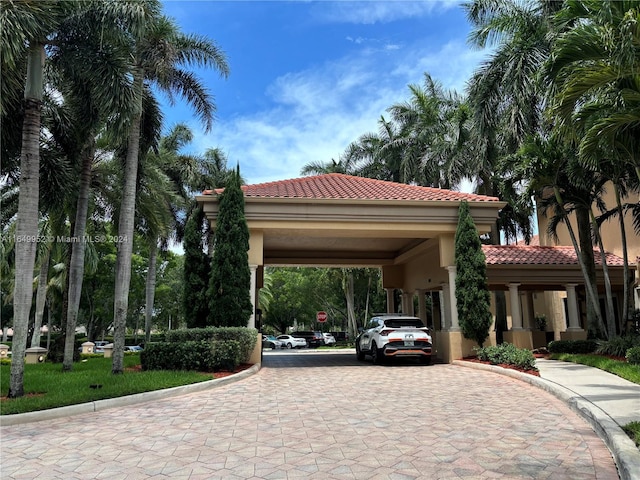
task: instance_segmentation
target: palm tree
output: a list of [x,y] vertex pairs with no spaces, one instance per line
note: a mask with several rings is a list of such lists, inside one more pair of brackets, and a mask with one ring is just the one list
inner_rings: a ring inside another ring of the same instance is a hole
[[558,24],[567,25],[567,31],[560,36],[554,46],[547,70],[549,78],[554,82],[555,94],[554,112],[565,122],[569,122],[581,105],[595,98],[608,103],[605,116],[601,114],[602,110],[593,110],[599,117],[579,140],[581,159],[593,165],[597,162],[594,146],[604,143],[625,152],[624,161],[632,163],[640,179],[640,145],[638,139],[640,135],[640,80],[638,72],[640,33],[637,24],[640,13],[640,0],[615,1],[606,0],[598,2],[568,2],[565,7],[557,16]]
[[[565,225],[575,250],[585,282],[588,313],[587,317],[588,329],[593,332],[605,332],[597,294],[596,274],[591,232],[591,206],[600,193],[603,183],[601,176],[581,168],[577,161],[575,149],[569,146],[557,136],[543,139],[537,135],[525,143],[518,153],[519,159],[516,163],[515,178],[526,178],[530,180],[522,195],[529,198],[533,196],[540,199],[540,207],[543,214],[551,213],[547,234],[557,239],[557,228],[560,223]],[[578,230],[577,236],[569,217],[572,212],[575,216]],[[584,181],[575,181],[580,178]]]
[[630,298],[627,245],[621,196],[621,192],[626,190],[624,183],[628,182],[625,172],[627,165],[634,169],[636,178],[640,180],[640,79],[637,68],[640,57],[640,32],[637,27],[637,19],[640,14],[640,2],[633,1],[569,2],[557,16],[557,22],[568,26],[565,33],[560,36],[554,46],[547,70],[549,78],[553,81],[555,93],[552,111],[569,137],[579,145],[580,160],[589,167],[609,172],[615,193],[625,269],[623,320],[629,318],[632,313],[632,302]]
[[136,190],[140,144],[143,89],[145,82],[154,84],[172,98],[173,94],[177,93],[184,98],[194,107],[197,114],[203,121],[207,130],[211,128],[214,117],[215,106],[209,93],[193,74],[181,68],[182,65],[198,65],[212,67],[224,76],[228,76],[228,67],[224,55],[216,45],[204,37],[183,34],[170,19],[156,14],[148,17],[143,35],[135,38],[135,43],[131,45],[133,85],[136,101],[130,120],[121,207],[118,224],[118,233],[122,241],[118,246],[114,303],[114,350],[112,368],[114,374],[123,373],[124,348],[126,319],[128,307],[128,291],[131,278],[131,258],[133,242]]
[[411,95],[409,100],[389,107],[392,118],[399,127],[399,135],[393,148],[403,152],[403,169],[406,173],[404,181],[442,188],[452,188],[458,185],[465,173],[463,166],[467,164],[469,151],[467,147],[469,119],[468,110],[460,95],[453,91],[445,91],[440,83],[434,80],[429,74],[425,73],[424,86],[408,85]]
[[[0,10],[2,37],[3,77],[5,67],[12,71],[27,63],[24,96],[24,112],[20,167],[20,190],[16,232],[17,238],[26,240],[37,236],[38,226],[38,213],[41,117],[44,83],[45,63],[64,69],[72,65],[78,71],[97,71],[101,68],[99,52],[84,50],[82,42],[74,32],[92,32],[97,37],[101,36],[93,29],[126,24],[133,29],[143,9],[139,2],[104,3],[99,1],[80,2],[47,0],[37,2],[17,1],[5,2]],[[33,270],[35,261],[36,243],[22,240],[16,247],[15,289],[14,294],[14,336],[13,350],[16,359],[23,359],[26,346],[29,311],[31,307]],[[24,361],[12,361],[9,397],[18,397],[24,394],[23,381]],[[62,59],[71,57],[76,60],[67,62]],[[96,18],[102,18],[103,24],[96,23]],[[123,22],[121,12],[128,14]],[[9,98],[7,102],[16,102],[16,98]],[[117,11],[120,21],[115,21]],[[61,59],[57,63],[51,59]]]

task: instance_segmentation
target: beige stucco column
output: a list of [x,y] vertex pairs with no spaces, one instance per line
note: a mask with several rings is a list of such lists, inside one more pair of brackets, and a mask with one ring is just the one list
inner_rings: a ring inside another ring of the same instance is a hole
[[510,297],[510,303],[512,322],[512,330],[523,330],[520,296],[518,291],[518,287],[522,284],[516,283],[509,283],[508,285]]
[[505,342],[510,343],[519,348],[529,349],[533,349],[533,344],[532,331],[523,329],[522,320],[520,294],[518,290],[520,283],[508,283],[510,298],[510,310],[512,322],[512,328],[502,334]]
[[456,293],[456,277],[457,273],[456,266],[447,266],[446,268],[448,272],[449,280],[449,287],[450,309],[450,321],[451,319],[450,328],[451,331],[458,331],[460,330],[459,326],[457,304]]
[[569,325],[568,330],[582,330],[579,319],[577,299],[576,292],[576,288],[577,284],[567,284],[565,285],[567,296],[567,301],[568,319]]
[[449,286],[446,282],[441,284],[442,290],[437,293],[439,293],[440,301],[441,327],[441,331],[447,331],[450,326],[450,312],[449,303],[450,301]]
[[394,310],[394,289],[392,288],[387,288],[385,289],[386,293],[387,313],[395,313]]
[[567,299],[566,297],[567,306],[568,320],[569,326],[565,332],[560,332],[560,336],[562,340],[584,340],[587,336],[587,332],[581,327],[578,308],[578,302],[576,292],[576,288],[577,284],[565,284]]
[[418,299],[418,316],[426,326],[427,322],[426,299],[426,289],[417,289]]
[[413,308],[413,302],[414,292],[407,292],[403,291],[402,296],[402,314],[413,316],[414,313]]
[[251,275],[250,284],[250,297],[252,305],[252,312],[248,324],[248,328],[256,328],[255,320],[256,298],[256,273],[258,266],[251,264],[249,266]]

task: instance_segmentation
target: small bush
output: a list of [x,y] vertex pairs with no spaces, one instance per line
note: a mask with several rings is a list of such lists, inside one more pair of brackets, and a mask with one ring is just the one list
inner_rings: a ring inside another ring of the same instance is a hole
[[626,352],[625,357],[628,363],[631,364],[636,365],[640,365],[640,346],[634,346],[636,347],[629,348]]
[[187,342],[179,343],[159,342],[146,344],[145,348],[141,353],[141,364],[143,370],[175,370],[198,371],[213,371],[213,365],[211,347],[211,343],[204,341],[189,341]]
[[243,353],[238,340],[201,341],[188,341],[180,343],[175,342],[164,342],[148,343],[145,348],[140,354],[140,359],[143,370],[177,370],[210,372],[222,370],[234,371],[241,362]]
[[11,365],[11,359],[9,358],[1,358],[0,361],[0,365]]
[[520,349],[509,343],[504,343],[500,345],[476,348],[478,358],[483,361],[487,361],[494,365],[505,364],[516,366],[525,370],[536,370],[535,363],[535,358],[532,352],[526,349]]
[[227,341],[232,340],[239,342],[240,360],[241,363],[247,361],[255,347],[257,340],[257,330],[244,327],[207,327],[205,328],[198,328],[174,330],[166,332],[165,337],[167,342],[207,341]]
[[222,341],[213,341],[212,348],[213,363],[218,370],[234,371],[241,363],[242,352],[240,342],[236,340],[226,340]]
[[581,354],[586,354],[595,352],[598,347],[596,340],[560,340],[550,342],[548,346],[549,353],[558,353]]
[[629,349],[635,346],[640,346],[640,336],[634,335],[626,335],[615,337],[607,341],[602,342],[597,349],[596,353],[604,355],[608,355],[620,357],[624,357],[628,349]]

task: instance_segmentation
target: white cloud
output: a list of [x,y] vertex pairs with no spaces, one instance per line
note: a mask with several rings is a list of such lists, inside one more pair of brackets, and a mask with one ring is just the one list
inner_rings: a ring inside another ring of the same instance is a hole
[[319,2],[315,10],[317,17],[323,21],[337,23],[369,24],[386,23],[407,18],[418,18],[426,16],[436,11],[441,11],[458,6],[459,0],[419,0],[415,1],[399,0],[369,0],[365,1]]
[[[429,50],[422,46],[387,52],[383,49],[360,52],[357,57],[347,57],[306,70],[288,73],[278,78],[270,85],[265,94],[275,105],[271,108],[216,124],[211,135],[197,134],[194,146],[198,152],[217,145],[228,154],[231,167],[239,163],[243,175],[250,184],[299,177],[302,166],[311,162],[327,162],[340,156],[350,142],[367,132],[377,131],[377,121],[390,105],[408,99],[407,84],[422,83],[423,73],[427,71],[446,88],[457,88],[460,92],[481,57],[480,52],[469,52],[464,42],[451,42],[436,50]],[[199,132],[199,127],[193,125],[194,132]]]

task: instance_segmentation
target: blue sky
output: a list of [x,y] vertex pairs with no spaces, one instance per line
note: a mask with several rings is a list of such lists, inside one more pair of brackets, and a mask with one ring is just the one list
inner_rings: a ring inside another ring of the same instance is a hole
[[466,41],[470,28],[458,0],[388,1],[251,1],[173,0],[164,2],[165,13],[176,20],[183,32],[203,34],[213,40],[226,53],[231,72],[228,80],[221,79],[212,69],[198,72],[217,100],[217,120],[212,130],[205,134],[192,112],[182,101],[164,110],[167,128],[179,122],[187,123],[195,133],[195,138],[188,151],[202,154],[207,148],[218,147],[227,154],[230,168],[239,163],[242,175],[249,184],[300,177],[301,166],[312,161],[326,162],[339,157],[348,144],[363,134],[377,130],[377,121],[390,105],[409,99],[408,84],[422,84],[425,71],[448,88],[462,92],[471,73],[486,58],[486,53],[470,47]]

